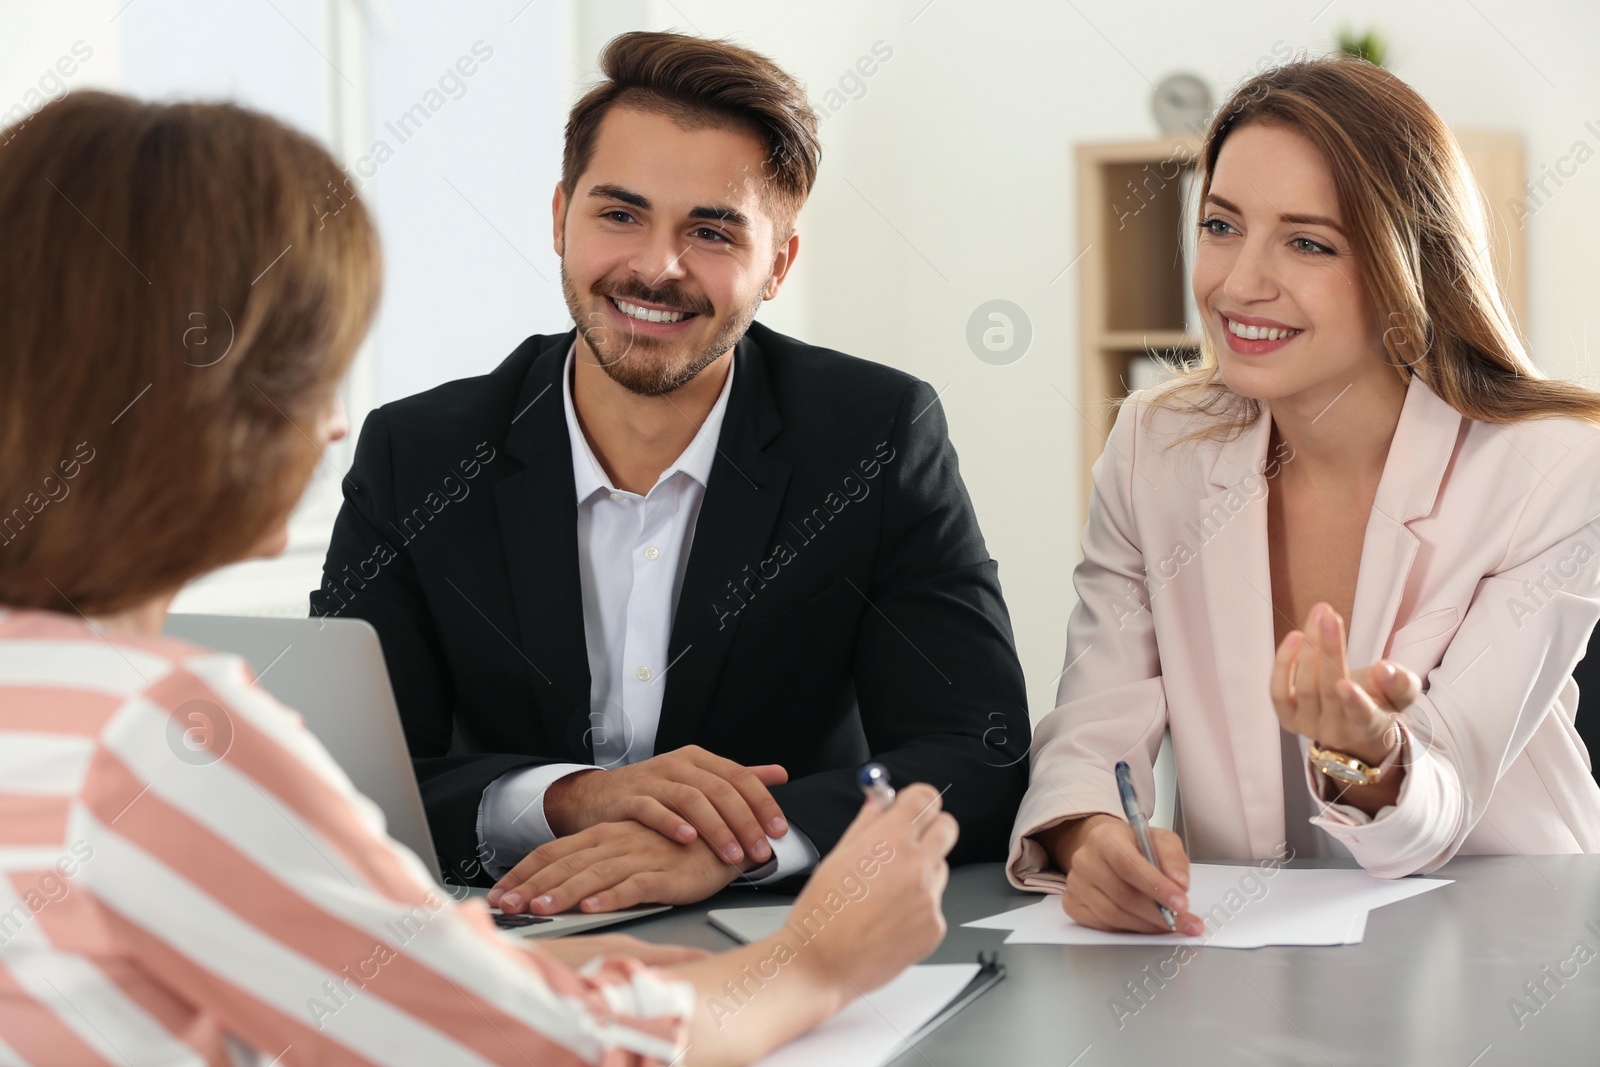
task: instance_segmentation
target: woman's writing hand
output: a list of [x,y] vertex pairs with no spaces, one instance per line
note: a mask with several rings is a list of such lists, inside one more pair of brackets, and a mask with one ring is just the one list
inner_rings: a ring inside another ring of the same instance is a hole
[[1188,911],[1189,862],[1180,838],[1170,831],[1152,827],[1148,831],[1160,868],[1151,865],[1140,852],[1132,829],[1124,819],[1098,813],[1067,824],[1051,841],[1068,876],[1061,904],[1067,915],[1081,925],[1101,930],[1152,933],[1172,933],[1161,917],[1159,905],[1166,905],[1176,914],[1177,932],[1197,937],[1204,932],[1203,920]]

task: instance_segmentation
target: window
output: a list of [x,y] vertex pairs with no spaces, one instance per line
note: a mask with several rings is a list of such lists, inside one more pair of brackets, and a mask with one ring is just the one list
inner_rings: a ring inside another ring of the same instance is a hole
[[94,85],[152,99],[226,98],[272,113],[328,143],[375,214],[385,247],[386,286],[377,321],[344,389],[353,435],[330,449],[290,524],[290,549],[281,557],[232,565],[193,583],[180,594],[174,610],[304,616],[319,574],[359,427],[373,406],[496,366],[529,332],[555,330],[568,321],[559,285],[559,263],[550,247],[549,199],[558,177],[566,105],[564,4],[440,4],[422,0],[278,0],[221,5],[200,0],[119,0],[97,17],[45,9],[0,48],[1,107],[28,106],[34,73],[46,72],[80,40],[91,57],[75,63],[72,79],[51,75],[33,97]]

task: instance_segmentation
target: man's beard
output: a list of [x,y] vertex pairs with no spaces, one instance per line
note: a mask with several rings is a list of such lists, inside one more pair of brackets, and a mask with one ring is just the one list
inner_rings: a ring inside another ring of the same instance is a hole
[[[563,293],[579,332],[607,375],[618,384],[637,395],[655,397],[669,394],[689,383],[742,338],[760,307],[761,298],[730,315],[701,350],[676,358],[674,350],[683,342],[663,339],[637,331],[616,329],[609,320],[594,321],[604,314],[587,311],[563,263],[561,271]],[[602,299],[616,298],[665,305],[709,318],[713,310],[705,299],[690,297],[675,287],[652,289],[634,280],[609,282],[602,277],[592,288],[592,294]]]

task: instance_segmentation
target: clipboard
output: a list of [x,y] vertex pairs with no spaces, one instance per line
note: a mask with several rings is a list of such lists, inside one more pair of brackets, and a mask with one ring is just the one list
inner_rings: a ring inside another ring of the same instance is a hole
[[[1006,969],[994,951],[980,951],[977,956],[978,971],[963,989],[921,1027],[903,1040],[886,1062],[896,1058],[962,1010],[1006,976]],[[782,927],[790,911],[790,906],[714,909],[708,912],[707,919],[712,926],[740,943],[750,943],[774,933]]]
[[1005,966],[999,962],[997,951],[979,951],[977,958],[979,971],[960,992],[940,1011],[906,1039],[902,1048],[896,1051],[895,1056],[910,1048],[974,1001],[1004,978],[1007,972]]

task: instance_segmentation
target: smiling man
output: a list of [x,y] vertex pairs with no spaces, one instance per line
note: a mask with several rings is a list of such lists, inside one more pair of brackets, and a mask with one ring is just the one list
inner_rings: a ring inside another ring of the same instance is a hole
[[796,82],[765,58],[727,43],[665,33],[629,33],[610,42],[601,61],[605,79],[573,108],[551,216],[573,332],[530,337],[495,370],[377,409],[364,425],[313,613],[363,617],[379,630],[436,843],[448,868],[464,883],[496,883],[491,898],[507,911],[612,910],[645,902],[694,902],[739,879],[759,884],[807,873],[862,805],[854,771],[869,757],[885,763],[896,783],[931,782],[963,829],[951,861],[999,860],[1025,783],[1029,729],[1023,684],[996,572],[971,508],[933,389],[902,372],[789,339],[753,322],[761,302],[776,297],[800,249],[794,221],[814,182],[820,153],[815,116]]

